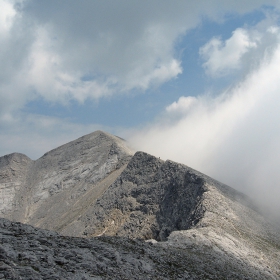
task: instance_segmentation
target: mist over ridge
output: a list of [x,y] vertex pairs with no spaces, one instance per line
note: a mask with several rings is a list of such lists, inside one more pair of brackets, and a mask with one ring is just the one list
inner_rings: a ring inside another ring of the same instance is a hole
[[255,203],[246,195],[186,165],[170,160],[165,160],[142,151],[133,152],[122,138],[98,130],[47,152],[37,160],[33,161],[23,154],[15,153],[0,157],[0,232],[1,236],[0,257],[2,264],[1,274],[7,279],[47,279],[51,275],[57,277],[63,276],[67,279],[80,279],[82,275],[86,279],[102,276],[102,279],[145,279],[156,276],[160,279],[187,278],[197,279],[206,278],[222,279],[276,279],[280,277],[279,262],[280,226],[263,214]]

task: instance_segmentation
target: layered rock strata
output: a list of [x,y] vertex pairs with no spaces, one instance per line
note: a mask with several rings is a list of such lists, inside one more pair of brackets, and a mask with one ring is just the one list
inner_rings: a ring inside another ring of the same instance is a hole
[[123,140],[115,136],[99,131],[97,131],[55,149],[47,153],[37,160],[33,161],[24,155],[20,154],[12,154],[0,158],[0,199],[2,203],[0,205],[0,215],[11,220],[30,224],[40,227],[60,231],[67,225],[76,220],[87,209],[88,205],[92,203],[101,196],[104,192],[115,180],[120,174],[130,159],[133,153],[125,144]]

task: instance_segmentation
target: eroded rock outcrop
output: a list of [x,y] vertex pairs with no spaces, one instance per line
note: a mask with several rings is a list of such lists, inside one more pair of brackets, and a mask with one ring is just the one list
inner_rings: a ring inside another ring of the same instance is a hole
[[[102,275],[108,280],[114,274],[116,279],[143,279],[148,275],[154,280],[158,272],[158,279],[229,279],[280,279],[280,228],[262,215],[247,196],[187,166],[169,160],[165,161],[143,152],[133,153],[120,138],[98,131],[73,141],[47,153],[35,162],[20,154],[13,154],[0,158],[0,179],[1,203],[0,212],[2,217],[58,232],[65,237],[57,235],[50,237],[48,232],[37,230],[27,226],[2,220],[5,248],[1,252],[11,260],[10,269],[16,275],[25,263],[17,255],[18,250],[30,250],[28,246],[36,248],[36,257],[30,257],[27,266],[32,268],[31,260],[38,260],[37,253],[48,260],[48,267],[54,266],[56,274],[67,279],[81,279],[81,274],[74,275],[71,271],[71,266],[90,279]],[[82,251],[87,257],[82,259],[83,266],[76,264],[73,259],[55,262],[56,257],[69,253],[62,248],[56,253],[52,246],[63,247],[65,243],[72,250]],[[102,260],[105,265],[93,268],[89,263],[97,260],[95,250],[99,245],[107,252]],[[38,242],[36,235],[43,235],[50,249],[50,258],[41,251],[42,246]],[[41,276],[49,274],[37,263],[35,267]],[[133,278],[131,272],[136,269],[140,274]],[[95,238],[88,241],[71,237]],[[26,234],[29,228],[33,233],[28,238]],[[24,234],[16,233],[18,229],[23,230]],[[123,275],[118,278],[113,271]],[[144,258],[143,263],[135,260]],[[35,243],[28,241],[31,236]],[[150,240],[148,245],[142,240]],[[188,265],[184,271],[184,262]],[[121,251],[115,255],[114,250]],[[9,242],[19,245],[12,246]],[[25,245],[20,247],[22,241]],[[108,254],[115,256],[110,258]]]
[[278,276],[263,269],[253,266],[245,260],[239,259],[234,256],[225,254],[210,247],[177,248],[172,246],[167,248],[162,245],[167,243],[147,243],[141,240],[134,240],[122,237],[102,237],[87,239],[61,236],[54,232],[34,228],[31,226],[13,222],[0,218],[0,279],[19,280],[40,280],[55,279],[76,280],[135,279],[158,279],[163,280],[176,279],[189,279],[198,280],[203,279],[260,280],[265,279],[270,280],[279,278]]
[[185,166],[169,161],[165,162],[155,157],[142,152],[137,152],[131,160],[126,168],[112,185],[108,189],[92,208],[89,208],[85,216],[81,219],[86,225],[85,235],[94,236],[102,234],[111,235],[127,236],[131,238],[137,238],[165,240],[172,231],[177,230],[187,229],[195,225],[202,217],[204,212],[201,199],[203,193],[206,189],[203,179],[196,175],[193,170]]

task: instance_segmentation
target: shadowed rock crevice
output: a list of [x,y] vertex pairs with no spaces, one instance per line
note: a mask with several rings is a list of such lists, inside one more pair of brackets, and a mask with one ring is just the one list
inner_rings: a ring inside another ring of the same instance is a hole
[[[186,230],[194,226],[202,219],[204,212],[202,204],[202,196],[206,189],[204,188],[205,181],[189,171],[185,171],[185,175],[181,175],[177,174],[177,177],[173,178],[163,186],[165,194],[163,199],[160,203],[159,207],[160,211],[157,215],[157,220],[160,230],[155,239],[160,240],[166,240],[170,233],[177,230]],[[177,165],[172,162],[168,162],[167,165]]]
[[[187,167],[171,161],[163,161],[155,157],[142,152],[137,152],[117,180],[112,184],[98,201],[94,207],[88,211],[85,222],[87,227],[85,233],[87,236],[106,235],[111,235],[128,236],[132,238],[155,239],[159,241],[166,240],[170,233],[175,230],[185,230],[197,224],[203,216],[204,211],[201,203],[202,195],[206,191],[204,179],[200,178]],[[93,209],[95,209],[94,214],[91,214]]]

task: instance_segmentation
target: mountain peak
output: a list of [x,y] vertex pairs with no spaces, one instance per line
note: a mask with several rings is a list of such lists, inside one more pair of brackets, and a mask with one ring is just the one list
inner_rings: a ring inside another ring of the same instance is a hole
[[[53,222],[53,216],[57,216],[57,223],[60,224],[58,216],[62,218],[64,214],[71,210],[71,205],[87,193],[90,187],[95,185],[109,175],[112,181],[128,162],[133,154],[133,152],[121,138],[114,136],[102,131],[96,131],[61,146],[46,153],[42,157],[35,161],[31,161],[28,157],[20,154],[12,154],[0,158],[0,172],[7,174],[2,176],[2,181],[0,187],[4,195],[3,202],[0,210],[3,216],[7,218],[48,228]],[[96,197],[104,192],[104,187],[94,196]],[[21,174],[17,176],[16,170],[20,169]],[[10,170],[10,174],[5,170]],[[15,164],[19,166],[14,168]]]
[[279,274],[279,265],[280,229],[256,211],[251,202],[245,195],[185,165],[169,160],[165,161],[152,155],[139,151],[134,154],[126,145],[125,140],[102,131],[95,131],[50,151],[36,161],[32,161],[23,155],[15,154],[0,158],[0,183],[1,197],[0,212],[2,217],[58,232],[63,235],[81,237],[117,236],[125,238],[151,240],[157,246],[177,248],[187,250],[194,248],[201,253],[207,248],[211,256],[218,254],[218,259],[224,258],[228,260],[234,258],[253,267],[252,271],[264,271],[268,279],[278,279],[270,276]]
[[[59,153],[59,151],[65,151],[70,149],[72,151],[70,152],[75,152],[76,148],[83,150],[87,149],[89,146],[94,147],[98,147],[101,149],[111,144],[115,144],[117,146],[121,149],[126,153],[131,155],[135,153],[127,146],[127,145],[125,140],[121,138],[100,130],[98,130],[83,136],[77,139],[56,148],[44,154],[44,156],[45,156],[51,153]],[[75,147],[74,151],[73,147]]]

